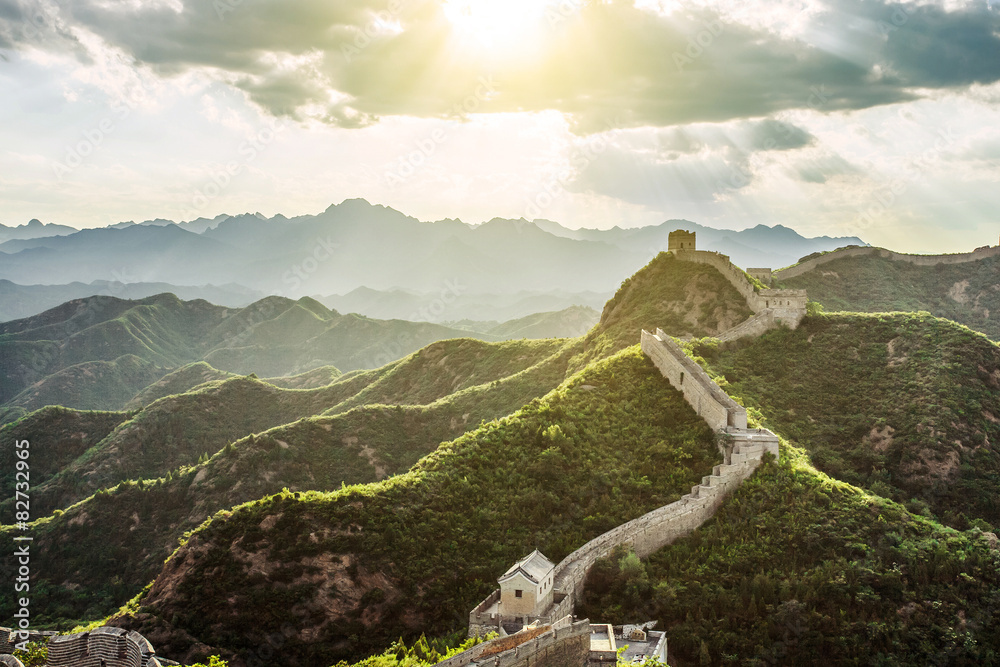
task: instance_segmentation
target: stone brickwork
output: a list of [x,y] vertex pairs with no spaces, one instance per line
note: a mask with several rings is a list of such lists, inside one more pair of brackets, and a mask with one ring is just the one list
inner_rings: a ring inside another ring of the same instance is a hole
[[[11,654],[15,649],[15,645],[22,641],[17,630],[10,628],[0,627],[0,654]],[[26,641],[30,643],[40,643],[45,644],[53,637],[57,636],[58,633],[50,631],[29,631],[27,635]]]
[[751,277],[759,281],[766,286],[771,286],[773,279],[772,270],[769,268],[747,268],[746,271]]
[[[630,547],[639,557],[646,557],[677,539],[689,534],[714,515],[728,493],[736,489],[759,465],[765,453],[779,456],[779,438],[767,429],[748,429],[746,410],[725,393],[680,347],[673,339],[658,329],[656,335],[642,331],[641,347],[643,351],[703,419],[727,441],[725,460],[687,494],[677,501],[616,527],[583,545],[560,562],[554,570],[556,604],[533,619],[540,623],[548,623],[573,613],[576,602],[582,594],[587,574],[595,562],[622,546]],[[500,593],[495,592],[470,613],[469,635],[481,635],[498,629],[502,620],[498,615],[490,615],[487,610],[494,609]]]
[[776,327],[777,321],[773,311],[768,309],[754,316],[740,324],[716,336],[720,342],[726,342],[736,340],[745,337],[757,337]]
[[757,315],[766,310],[773,311],[775,323],[779,322],[795,329],[805,316],[808,297],[805,290],[765,289],[758,291],[748,278],[744,271],[732,263],[727,255],[709,251],[686,250],[673,253],[680,260],[709,265],[715,268],[725,277],[744,298],[748,306]]
[[[570,616],[564,616],[553,623],[547,631],[522,643],[517,643],[518,634],[482,643],[460,654],[438,663],[436,667],[548,667],[581,667],[586,663],[590,648],[590,624],[588,620],[576,621]],[[497,653],[493,651],[509,644],[516,644],[513,648]]]
[[804,274],[823,264],[840,259],[859,256],[878,256],[895,261],[905,262],[920,266],[935,266],[939,264],[959,264],[973,262],[1000,255],[1000,246],[986,247],[980,248],[968,253],[937,255],[915,255],[900,253],[880,248],[855,246],[834,251],[787,268],[774,271],[774,278],[778,280],[790,279]]
[[[47,667],[160,667],[160,663],[151,645],[141,634],[114,627],[104,626],[88,632],[65,635],[58,635],[54,633],[36,634],[28,639],[48,643],[48,654]],[[13,632],[6,628],[0,628],[0,652],[4,652],[4,637]]]
[[729,461],[714,467],[712,475],[704,477],[701,483],[693,487],[691,493],[674,502],[615,528],[589,542],[572,553],[556,567],[556,589],[567,593],[575,601],[582,594],[587,573],[596,561],[608,555],[619,546],[629,547],[639,556],[644,558],[676,540],[691,533],[714,515],[728,493],[734,490],[756,469],[766,451],[777,455],[778,439],[772,432],[762,430],[758,435],[757,431],[732,434],[733,446]]
[[645,331],[641,332],[641,348],[673,386],[684,395],[685,399],[713,430],[720,431],[730,428],[747,428],[747,411],[726,394],[708,375],[701,367],[685,354],[673,339],[658,329],[656,334],[651,334]]

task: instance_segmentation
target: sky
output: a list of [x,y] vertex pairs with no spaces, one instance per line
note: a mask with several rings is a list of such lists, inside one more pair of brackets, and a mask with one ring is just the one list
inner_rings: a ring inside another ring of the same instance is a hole
[[424,220],[458,218],[474,224],[496,217],[556,220],[569,228],[635,227],[680,218],[723,229],[782,224],[808,235],[859,236],[867,242],[909,252],[957,252],[999,243],[1000,217],[1000,0],[945,0],[899,3],[876,0],[301,0],[0,0],[0,224],[19,225],[33,218],[84,228],[156,218],[183,220],[246,212],[292,215],[317,213],[344,199],[362,197]]

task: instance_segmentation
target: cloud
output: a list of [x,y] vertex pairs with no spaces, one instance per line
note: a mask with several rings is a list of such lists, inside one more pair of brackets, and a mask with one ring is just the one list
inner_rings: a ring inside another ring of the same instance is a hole
[[751,186],[761,163],[774,158],[769,155],[811,147],[817,139],[806,130],[789,122],[775,119],[762,119],[721,124],[695,124],[681,128],[629,130],[604,134],[607,147],[585,163],[567,186],[570,190],[611,196],[631,203],[666,210],[683,201],[709,202]]
[[86,57],[79,45],[80,30],[91,33],[163,77],[199,69],[244,91],[251,100],[275,116],[313,118],[344,127],[363,127],[386,115],[441,117],[462,115],[461,101],[474,94],[484,76],[496,78],[496,90],[478,111],[558,111],[571,115],[578,133],[601,132],[609,127],[667,126],[770,116],[789,109],[853,110],[916,99],[932,90],[1000,81],[1000,14],[981,3],[957,3],[953,6],[858,0],[811,0],[797,16],[776,0],[755,4],[754,20],[741,22],[739,13],[721,14],[711,5],[691,5],[663,15],[623,1],[585,3],[577,15],[566,16],[542,32],[540,49],[528,60],[465,51],[440,8],[440,0],[359,0],[350,3],[321,0],[181,0],[170,2],[122,3],[88,0],[46,5],[46,25],[28,35],[33,5],[21,0],[0,0],[0,46],[68,50]]

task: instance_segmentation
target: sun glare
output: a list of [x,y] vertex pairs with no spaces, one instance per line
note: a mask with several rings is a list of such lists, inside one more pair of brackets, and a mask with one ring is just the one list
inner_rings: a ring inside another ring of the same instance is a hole
[[453,27],[457,37],[468,45],[498,55],[511,55],[536,48],[544,41],[546,28],[553,29],[573,13],[579,3],[572,1],[557,2],[542,0],[445,0],[442,6],[445,15]]

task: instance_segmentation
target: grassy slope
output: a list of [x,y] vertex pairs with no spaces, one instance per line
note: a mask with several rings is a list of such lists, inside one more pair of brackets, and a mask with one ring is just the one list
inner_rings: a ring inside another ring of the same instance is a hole
[[115,410],[123,407],[134,394],[163,376],[164,369],[133,354],[127,354],[110,361],[91,361],[68,366],[28,387],[6,403],[11,407],[20,407],[29,412],[51,405],[71,405],[77,410]]
[[311,389],[325,386],[330,384],[342,377],[342,373],[334,366],[323,366],[297,375],[272,378],[266,378],[265,381],[279,387],[289,389]]
[[631,556],[598,563],[588,581],[587,603],[579,613],[611,622],[658,619],[668,631],[669,648],[678,665],[699,664],[706,652],[712,664],[866,665],[993,664],[1000,658],[1000,553],[995,536],[974,531],[961,533],[914,515],[894,503],[829,478],[807,465],[802,452],[785,446],[783,463],[766,465],[734,494],[708,525],[656,553],[645,564]]
[[184,366],[163,376],[159,380],[145,386],[130,399],[125,405],[125,409],[141,409],[161,398],[168,396],[187,392],[198,386],[207,382],[229,379],[236,375],[216,369],[204,362],[196,362]]
[[979,518],[1000,526],[1000,365],[1000,348],[982,335],[948,321],[918,314],[845,315],[834,314],[807,318],[797,331],[781,330],[717,354],[706,351],[713,369],[726,377],[729,392],[761,415],[768,425],[807,449],[820,469],[840,479],[871,488],[881,494],[902,501],[916,497],[910,508],[919,512],[926,502],[943,521],[964,529],[968,519]]
[[504,339],[527,338],[559,338],[580,336],[586,333],[599,321],[599,314],[594,309],[584,306],[574,306],[560,311],[539,313],[501,323],[488,329],[487,333]]
[[379,379],[341,403],[329,409],[327,415],[372,403],[423,405],[458,391],[485,383],[493,382],[527,369],[559,353],[563,348],[573,345],[565,340],[522,340],[491,344],[472,339],[462,338],[433,343],[406,358],[404,363],[396,363]]
[[[418,437],[425,425],[433,437],[449,438],[487,418],[504,415],[563,381],[572,363],[580,366],[587,344],[596,341],[605,350],[620,349],[636,341],[639,326],[663,328],[676,333],[717,331],[719,313],[738,321],[747,314],[739,296],[723,279],[713,281],[713,273],[660,256],[624,286],[617,299],[643,311],[633,315],[618,307],[587,341],[526,341],[489,346],[470,339],[435,344],[406,360],[376,371],[350,373],[337,383],[353,383],[349,396],[372,384],[359,404],[375,402],[430,402],[429,407],[393,409],[374,407],[349,412],[344,423],[363,415],[372,420],[368,431],[375,434],[369,444],[384,458],[395,443],[408,447],[406,456],[380,462],[388,472],[405,469],[407,458],[430,450],[436,443]],[[159,557],[155,550],[173,541],[178,531],[196,523],[206,513],[288,485],[295,490],[321,484],[303,485],[303,479],[316,479],[326,457],[351,450],[342,442],[331,442],[317,449],[319,460],[300,467],[299,459],[283,447],[277,460],[265,457],[275,469],[262,481],[256,472],[238,472],[244,486],[229,485],[233,477],[210,470],[198,485],[191,481],[211,462],[177,474],[159,491],[170,496],[152,496],[127,483],[110,495],[101,494],[69,510],[65,515],[46,521],[45,532],[52,552],[45,567],[52,572],[51,582],[67,583],[45,590],[39,618],[91,617],[133,589],[132,583],[141,581],[139,574]],[[718,287],[719,306],[697,311],[710,319],[704,324],[666,315],[706,297],[696,294],[699,288]],[[346,453],[350,466],[340,461],[323,481],[366,481],[376,471],[352,453]],[[321,436],[310,419],[287,427],[295,434],[300,427]],[[110,551],[117,553],[113,575],[108,561],[90,556]],[[339,413],[356,406],[351,401],[338,405],[332,412]],[[237,452],[257,451],[243,448],[250,438],[236,442]],[[400,437],[400,422],[409,427],[407,438]],[[261,319],[268,314],[253,312],[242,316]],[[647,299],[655,299],[656,307],[644,308]],[[84,585],[75,595],[69,592],[77,583]]]
[[404,472],[436,447],[485,421],[504,416],[534,398],[544,394],[552,384],[552,373],[565,373],[565,360],[560,371],[551,362],[496,383],[470,388],[425,406],[367,405],[336,416],[307,418],[238,440],[202,464],[186,468],[158,480],[123,483],[107,493],[99,493],[39,524],[35,533],[37,577],[34,595],[39,607],[45,609],[42,622],[104,616],[116,609],[155,576],[183,533],[193,529],[217,511],[287,489],[332,491],[346,484],[371,483]]
[[[69,505],[103,488],[127,479],[156,478],[180,466],[196,463],[201,456],[213,454],[228,443],[247,435],[318,413],[358,391],[364,378],[315,390],[283,390],[251,377],[241,377],[205,384],[194,391],[161,399],[144,409],[87,452],[63,468],[58,475],[33,488],[33,506],[37,516]],[[0,503],[0,512],[5,511],[12,501],[4,498]]]
[[[281,490],[333,490],[343,484],[370,482],[408,470],[419,458],[484,421],[502,417],[562,382],[573,347],[554,355],[565,343],[525,341],[490,345],[466,339],[437,344],[383,370],[352,376],[324,389],[311,391],[279,391],[263,382],[245,379],[209,384],[193,393],[167,398],[150,407],[53,481],[35,490],[35,517],[53,503],[40,504],[76,481],[71,490],[80,498],[118,465],[129,462],[147,472],[108,477],[102,487],[124,477],[153,478],[177,467],[178,460],[143,462],[143,443],[168,439],[161,431],[181,423],[192,434],[176,442],[225,442],[231,432],[217,429],[239,417],[261,419],[277,413],[285,422],[295,417],[289,399],[311,407],[309,413],[354,394],[375,380],[378,398],[400,402],[428,402],[428,407],[369,405],[332,417],[304,419],[271,429],[265,436],[246,436],[233,443],[232,451],[153,483],[120,485],[109,494],[98,493],[46,522],[37,537],[39,570],[46,573],[35,586],[40,618],[48,622],[106,615],[150,581],[181,535],[215,512]],[[459,392],[442,396],[454,386],[440,361],[445,360],[465,379]],[[445,382],[431,383],[416,380],[436,377],[429,370],[434,367]],[[214,417],[207,422],[198,416],[208,408]],[[195,434],[192,429],[199,425],[216,429]],[[113,553],[116,567],[109,570],[106,557]],[[73,496],[65,495],[58,504],[64,507]],[[194,464],[196,450],[184,460]],[[44,431],[44,419],[32,425]],[[221,395],[206,397],[214,387]],[[466,387],[473,379],[484,384]],[[78,485],[86,477],[91,486]]]
[[742,297],[722,275],[709,266],[679,261],[669,254],[660,252],[648,265],[624,282],[616,294],[604,307],[599,325],[586,336],[587,350],[577,361],[577,368],[581,368],[588,362],[611,354],[639,340],[641,330],[655,331],[657,327],[674,336],[707,336],[717,334],[751,317],[752,313]]
[[140,628],[167,652],[186,650],[187,632],[210,644],[237,652],[258,646],[261,632],[273,632],[290,622],[299,634],[289,639],[272,664],[322,664],[378,649],[399,634],[425,630],[442,632],[465,624],[467,610],[489,591],[496,576],[519,556],[537,546],[557,560],[593,536],[680,496],[710,468],[717,455],[712,434],[635,346],[576,375],[556,391],[507,418],[486,425],[437,450],[408,473],[374,485],[355,487],[333,494],[282,494],[218,515],[173,555],[143,604],[143,611],[126,624]]
[[796,278],[783,281],[780,286],[808,290],[810,299],[822,303],[827,311],[877,312],[900,311],[927,311],[937,316],[953,320],[985,334],[994,340],[1000,340],[1000,269],[1000,257],[965,264],[922,267],[878,257],[856,257],[832,261]]
[[[0,430],[0,487],[0,497],[6,499],[13,496],[15,480],[15,441],[28,440],[30,444],[31,484],[36,486],[55,475],[68,464],[102,440],[120,424],[128,419],[129,415],[123,412],[86,412],[57,407],[47,407],[11,424],[4,425]],[[9,515],[3,515],[3,519],[8,519]]]

